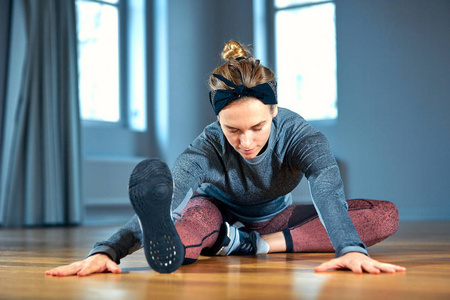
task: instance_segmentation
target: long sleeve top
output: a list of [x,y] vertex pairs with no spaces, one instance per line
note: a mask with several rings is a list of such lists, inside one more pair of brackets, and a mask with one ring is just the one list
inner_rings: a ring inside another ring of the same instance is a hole
[[[332,243],[338,257],[350,252],[360,252],[367,255],[366,247],[359,237],[349,216],[339,169],[325,136],[314,128],[299,115],[287,109],[279,108],[277,116],[272,120],[271,132],[266,149],[253,159],[244,159],[227,141],[218,122],[211,123],[176,160],[172,169],[174,184],[174,191],[172,205],[174,215],[178,214],[187,203],[194,192],[214,197],[224,203],[229,211],[241,220],[249,222],[260,222],[268,220],[292,204],[291,192],[305,175],[308,181],[314,205]],[[90,255],[101,252],[106,253],[115,261],[140,248],[142,244],[142,235],[137,217],[135,216],[108,240],[96,244]]]

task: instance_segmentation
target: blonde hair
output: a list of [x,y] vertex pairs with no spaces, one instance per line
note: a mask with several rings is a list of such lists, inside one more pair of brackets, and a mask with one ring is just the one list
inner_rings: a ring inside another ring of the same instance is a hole
[[[254,58],[248,48],[243,46],[236,41],[229,41],[224,47],[221,56],[226,62],[214,70],[212,74],[217,74],[221,75],[232,82],[237,85],[244,85],[248,87],[251,87],[275,80],[275,75],[270,69],[260,64],[260,61]],[[213,90],[222,89],[232,89],[224,83],[222,81],[211,75],[209,81],[210,88]]]

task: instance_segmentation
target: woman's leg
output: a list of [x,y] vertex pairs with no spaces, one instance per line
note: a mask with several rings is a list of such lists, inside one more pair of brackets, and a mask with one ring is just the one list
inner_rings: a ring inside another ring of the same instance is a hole
[[[334,250],[326,232],[315,210],[313,205],[306,204],[304,205],[293,205],[285,210],[268,222],[252,224],[245,224],[248,229],[257,231],[262,234],[260,236],[270,244],[276,245],[269,252],[333,252]],[[386,201],[359,199],[347,201],[349,205],[349,214],[362,241],[369,247],[385,239],[393,234],[397,231],[398,223],[398,212],[397,208],[393,203]],[[283,235],[285,244],[285,250],[280,243],[281,231]]]
[[223,218],[220,210],[214,203],[214,198],[203,196],[194,196],[188,203],[181,213],[181,219],[175,222],[175,227],[185,247],[185,255],[184,264],[189,264],[195,262],[204,248],[211,248],[217,240],[221,226],[223,222]]

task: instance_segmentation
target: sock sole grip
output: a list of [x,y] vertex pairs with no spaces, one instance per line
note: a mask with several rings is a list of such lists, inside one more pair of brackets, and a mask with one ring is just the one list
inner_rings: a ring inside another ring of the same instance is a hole
[[129,194],[131,203],[141,223],[143,234],[143,239],[144,251],[146,259],[151,268],[160,273],[171,273],[178,269],[183,263],[185,249],[176,230],[171,217],[171,205],[173,189],[173,182],[170,170],[166,164],[158,159],[149,159],[141,162],[137,165],[130,176],[129,185]]

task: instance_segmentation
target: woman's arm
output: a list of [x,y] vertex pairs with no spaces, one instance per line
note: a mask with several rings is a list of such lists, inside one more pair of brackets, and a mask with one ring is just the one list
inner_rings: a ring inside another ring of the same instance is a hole
[[336,257],[339,257],[349,252],[359,252],[367,255],[366,247],[359,237],[348,213],[348,206],[345,197],[343,185],[339,169],[335,159],[331,151],[327,140],[324,135],[310,127],[309,133],[300,137],[294,147],[292,153],[294,161],[304,174],[308,180],[313,201],[320,219],[326,230],[336,252]]
[[136,251],[142,247],[142,233],[138,218],[135,214],[128,222],[108,239],[108,240],[96,243],[93,249],[88,256],[91,256],[95,254],[102,253],[108,255],[116,264],[120,264],[120,259]]
[[331,152],[328,142],[323,134],[316,131],[304,138],[297,144],[294,153],[296,154],[299,163],[298,167],[302,169],[308,179],[314,204],[322,222],[336,251],[335,258],[320,265],[314,269],[317,273],[337,269],[348,269],[355,273],[360,273],[365,272],[373,274],[377,274],[381,272],[393,273],[407,270],[400,266],[379,262],[369,257],[367,252],[367,248],[361,240],[349,216],[347,203],[345,200],[343,185],[338,166]]

